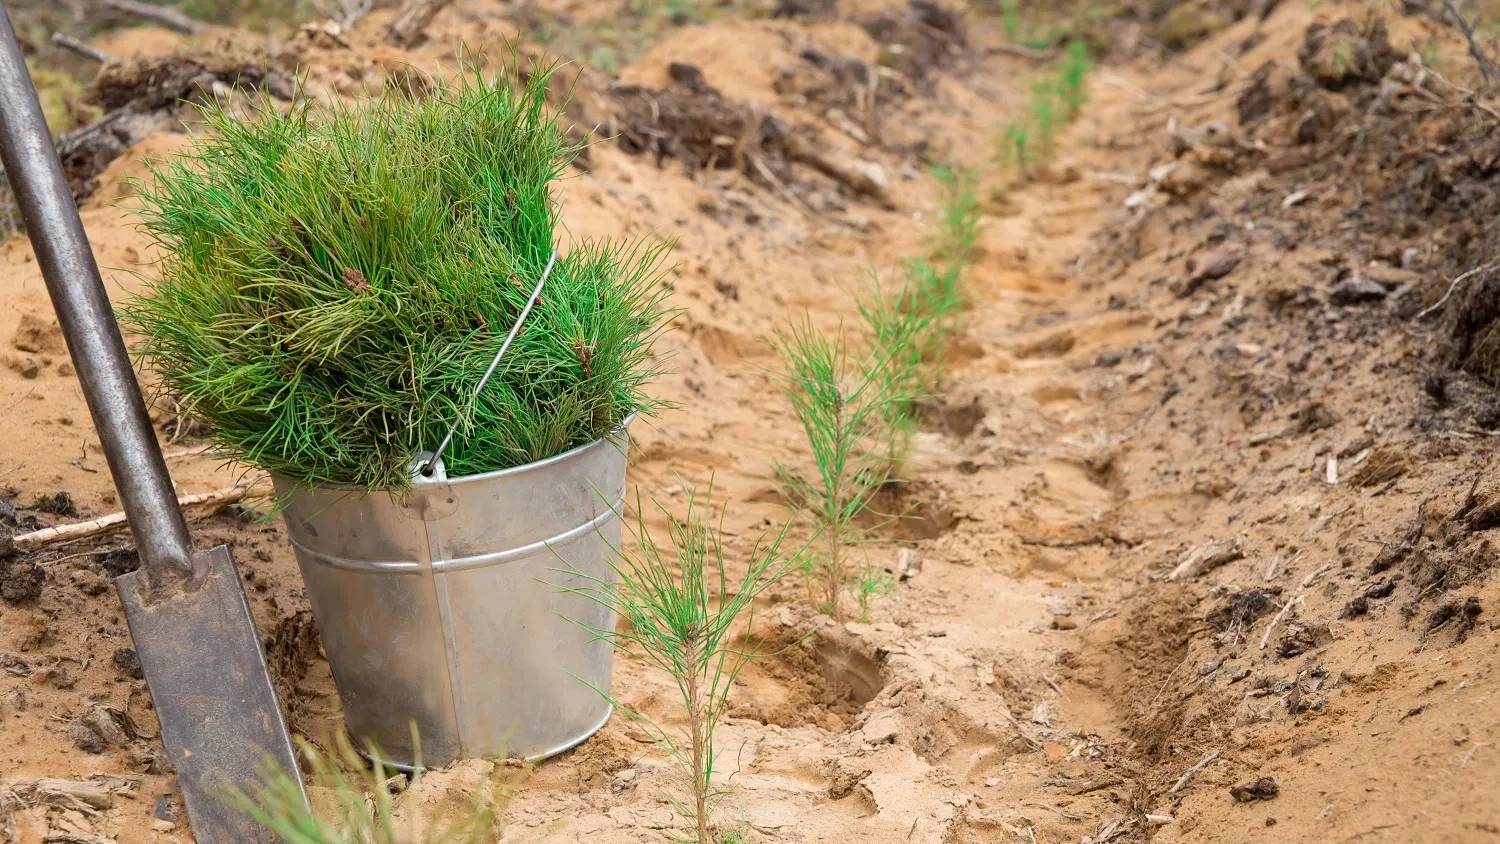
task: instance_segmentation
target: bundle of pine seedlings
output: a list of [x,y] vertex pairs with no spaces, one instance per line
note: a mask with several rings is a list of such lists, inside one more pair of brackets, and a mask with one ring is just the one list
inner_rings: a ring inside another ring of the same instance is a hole
[[470,398],[558,247],[559,209],[551,188],[578,149],[569,144],[545,98],[551,68],[537,68],[524,83],[509,69],[491,80],[468,68],[420,99],[392,87],[369,102],[272,108],[240,121],[215,105],[204,109],[205,132],[184,155],[154,164],[144,194],[143,227],[163,253],[156,278],[123,307],[123,321],[142,340],[136,350],[190,415],[211,425],[216,453],[301,483],[390,489],[408,484],[408,465],[419,453],[435,449],[455,419],[462,423],[443,460],[450,478],[531,463],[603,437],[632,415],[655,407],[642,388],[658,370],[651,345],[670,317],[661,283],[665,246],[578,240],[558,258],[532,313],[481,394]]

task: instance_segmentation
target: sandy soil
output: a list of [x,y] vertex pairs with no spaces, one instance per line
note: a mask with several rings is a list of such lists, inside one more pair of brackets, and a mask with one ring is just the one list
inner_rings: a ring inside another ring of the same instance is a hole
[[[1363,6],[1286,2],[1168,60],[1123,57],[1093,72],[1090,102],[1037,180],[1004,190],[989,158],[997,129],[1020,106],[1034,62],[985,48],[1004,42],[998,20],[970,17],[967,42],[878,114],[889,135],[861,144],[811,99],[787,92],[808,47],[874,61],[882,50],[858,21],[896,4],[859,3],[821,20],[724,20],[680,29],[619,75],[622,82],[665,88],[670,62],[691,62],[723,95],[814,126],[827,150],[880,167],[891,208],[814,173],[784,193],[733,169],[697,171],[601,143],[561,193],[572,236],[676,236],[679,267],[669,280],[683,315],[662,344],[675,370],[657,389],[683,408],[635,427],[630,479],[645,496],[680,504],[683,486],[716,482],[732,551],[786,516],[768,479],[773,460],[803,461],[801,435],[769,382],[768,332],[805,309],[829,329],[854,316],[852,289],[869,268],[890,274],[922,248],[936,193],[905,139],[985,174],[984,226],[948,387],[925,415],[900,535],[867,549],[873,564],[892,569],[901,549],[915,550],[922,570],[876,604],[870,621],[837,627],[814,615],[796,583],[770,594],[757,635],[801,644],[750,669],[736,688],[720,751],[736,798],[721,820],[757,841],[814,842],[1478,842],[1500,838],[1500,744],[1489,530],[1491,431],[1431,398],[1439,331],[1385,294],[1354,302],[1336,297],[1337,267],[1403,277],[1413,300],[1435,303],[1448,282],[1443,224],[1424,223],[1374,244],[1354,238],[1388,207],[1351,215],[1357,170],[1316,181],[1294,160],[1303,113],[1288,106],[1252,132],[1236,107],[1264,63],[1295,70],[1308,27],[1360,13]],[[16,842],[72,833],[132,843],[189,840],[150,742],[155,727],[143,681],[130,676],[128,635],[104,576],[129,556],[125,535],[33,555],[47,575],[39,598],[0,609],[0,742],[10,778],[115,776],[112,806],[19,806],[5,829]],[[0,248],[1,397],[11,427],[0,443],[0,478],[27,525],[48,524],[116,510],[111,485],[27,242],[19,236]],[[669,766],[619,717],[580,748],[533,770],[507,813],[504,841],[649,842],[671,823]],[[232,545],[299,732],[324,742],[338,727],[337,699],[326,665],[309,642],[297,572],[280,526],[221,511],[194,521],[204,541]],[[428,44],[402,56],[377,43],[388,12],[375,11],[345,41],[300,46],[313,85],[346,93],[372,84],[406,58],[423,68],[453,60],[453,43],[497,49],[514,34],[499,3],[466,0],[438,15]],[[128,178],[184,140],[164,132],[110,165],[82,214],[108,281],[124,292],[150,271],[151,250],[130,224]],[[164,448],[185,494],[231,485],[238,474],[191,453],[200,442],[163,409]],[[668,679],[625,657],[616,666],[616,694],[628,705],[673,724]],[[1399,51],[1435,38],[1456,74],[1463,48],[1427,20],[1387,15]],[[137,736],[81,750],[75,723],[97,723],[101,704],[127,714]],[[61,491],[78,507],[71,517],[26,508]],[[471,766],[433,777],[427,791],[462,790]],[[142,34],[139,51],[157,55],[171,43],[155,30]],[[109,35],[112,52],[130,51],[131,32]]]

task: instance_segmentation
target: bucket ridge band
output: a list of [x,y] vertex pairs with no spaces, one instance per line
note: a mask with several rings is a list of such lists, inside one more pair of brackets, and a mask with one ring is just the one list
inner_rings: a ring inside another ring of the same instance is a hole
[[418,560],[384,561],[359,560],[330,554],[307,547],[294,536],[287,537],[296,551],[331,567],[348,570],[362,570],[386,573],[417,573],[430,569],[434,571],[455,571],[505,563],[512,560],[529,556],[539,551],[568,544],[596,531],[611,519],[621,515],[626,503],[623,496],[589,521],[548,538],[503,551],[436,561],[429,563]]

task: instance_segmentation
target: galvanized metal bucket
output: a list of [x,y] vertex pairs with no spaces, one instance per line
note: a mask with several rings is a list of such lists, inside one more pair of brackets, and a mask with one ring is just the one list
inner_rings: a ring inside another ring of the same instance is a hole
[[[605,725],[612,709],[601,695],[609,687],[614,648],[577,624],[612,630],[614,615],[586,598],[561,591],[558,587],[583,584],[573,570],[609,582],[613,577],[609,556],[620,543],[628,422],[609,437],[533,464],[469,477],[446,478],[439,461],[431,477],[415,476],[410,490],[374,492],[327,486],[306,489],[278,479],[278,492],[287,501],[284,516],[352,736],[373,742],[397,766],[440,766],[461,758],[511,756],[540,759],[572,748]],[[421,758],[412,740],[412,724],[418,731]]]

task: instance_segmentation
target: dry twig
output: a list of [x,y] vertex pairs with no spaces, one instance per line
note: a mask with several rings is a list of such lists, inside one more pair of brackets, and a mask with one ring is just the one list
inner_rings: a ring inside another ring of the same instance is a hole
[[205,28],[204,24],[177,10],[135,0],[102,0],[106,6],[151,20],[176,31],[186,34],[198,34]]
[[1475,60],[1487,86],[1492,84],[1500,74],[1491,58],[1479,42],[1474,26],[1462,13],[1452,0],[1443,0],[1443,4],[1446,11],[1467,41],[1471,55]]
[[1500,265],[1496,263],[1490,263],[1472,269],[1458,276],[1452,280],[1444,295],[1435,303],[1416,314],[1414,319],[1421,319],[1438,309],[1448,301],[1461,282],[1481,272],[1493,269]]
[[103,64],[116,61],[115,57],[82,41],[59,32],[53,32],[50,39],[52,44]]
[[[127,523],[127,517],[122,511],[84,522],[60,525],[15,536],[12,541],[15,548],[21,551],[32,551],[51,545],[104,534]],[[211,492],[180,497],[177,502],[180,507],[207,505],[221,506],[241,501],[265,476],[256,476],[240,484]]]
[[1195,765],[1185,771],[1169,791],[1168,795],[1175,795],[1188,783],[1191,778],[1205,768],[1220,756],[1220,750],[1214,750]]

